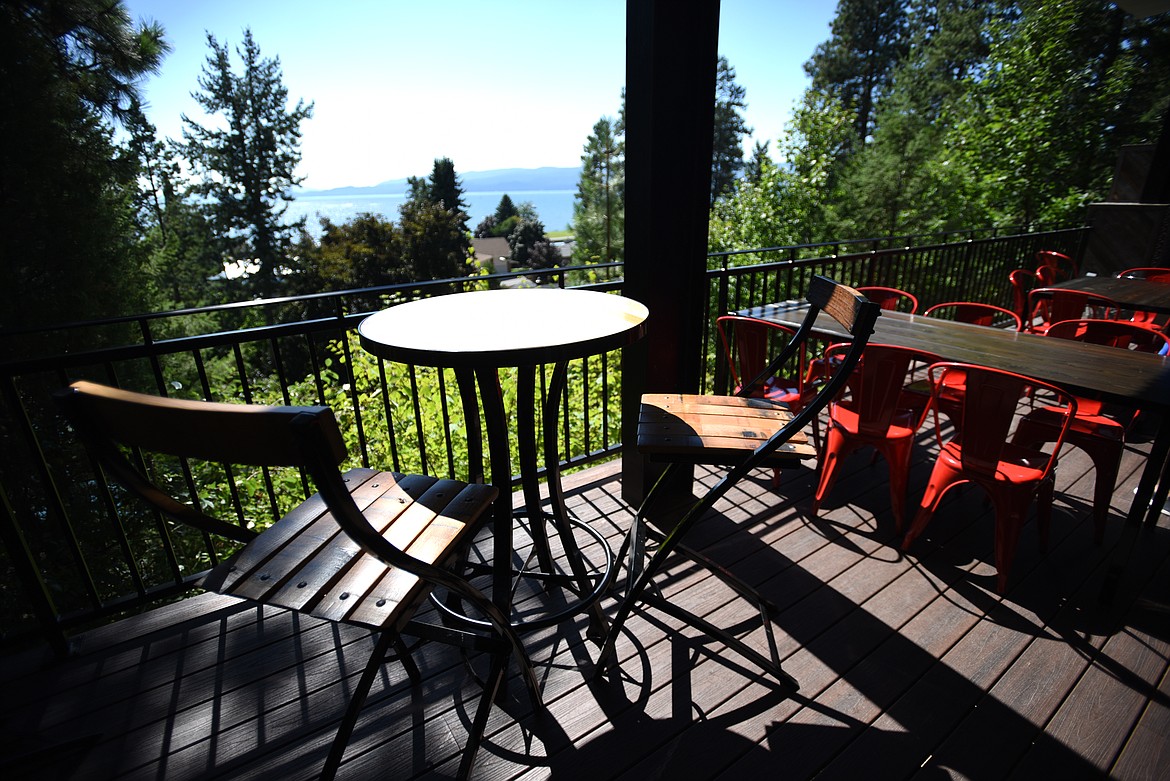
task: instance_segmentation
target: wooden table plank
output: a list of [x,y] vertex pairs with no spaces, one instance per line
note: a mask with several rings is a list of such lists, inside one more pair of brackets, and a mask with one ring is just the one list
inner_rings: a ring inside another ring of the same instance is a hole
[[1170,284],[1155,282],[1143,279],[1110,277],[1106,276],[1084,276],[1051,285],[1051,287],[1081,291],[1106,297],[1127,308],[1163,313],[1170,313]]

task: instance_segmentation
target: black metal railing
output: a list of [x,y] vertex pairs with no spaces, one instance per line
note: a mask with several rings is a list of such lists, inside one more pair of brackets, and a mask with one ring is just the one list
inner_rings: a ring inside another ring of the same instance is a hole
[[[368,313],[415,298],[502,285],[520,273],[311,295],[119,318],[4,334],[0,381],[0,532],[4,545],[0,564],[10,586],[0,592],[0,635],[6,640],[39,632],[62,649],[68,630],[181,593],[195,576],[225,552],[203,537],[187,535],[125,500],[116,485],[107,485],[66,431],[50,400],[53,391],[79,378],[172,397],[280,404],[325,404],[336,410],[354,464],[456,477],[469,474],[461,402],[450,372],[385,362],[368,355],[357,345],[355,327]],[[1002,303],[1008,270],[1030,262],[1036,249],[1057,249],[1080,259],[1086,231],[1077,229],[1036,234],[984,236],[932,243],[925,237],[773,248],[710,255],[705,323],[709,329],[715,314],[802,295],[811,274],[824,274],[854,285],[877,283],[911,289],[926,305],[955,297]],[[572,363],[559,441],[563,468],[582,467],[620,451],[620,371],[616,353]],[[224,473],[156,463],[194,502],[243,523],[268,523],[310,491],[302,475],[266,470]],[[613,291],[622,289],[620,263],[540,271],[541,283]],[[708,332],[702,348],[708,361],[707,387],[718,386],[722,369]],[[544,371],[537,403],[546,396],[548,372]]]

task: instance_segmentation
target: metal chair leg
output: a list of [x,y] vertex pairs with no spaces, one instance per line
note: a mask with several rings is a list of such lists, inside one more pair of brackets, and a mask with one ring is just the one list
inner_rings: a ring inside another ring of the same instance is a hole
[[344,717],[332,744],[321,775],[322,781],[330,781],[334,778],[360,712],[377,673],[384,663],[389,649],[394,644],[400,640],[396,632],[384,632],[380,636],[352,695]]
[[[681,546],[681,540],[694,524],[705,514],[724,491],[726,483],[722,482],[689,508],[681,519],[663,539],[643,570],[636,576],[620,604],[598,658],[595,675],[616,665],[616,640],[637,601],[642,600],[694,626],[706,634],[722,642],[773,675],[786,690],[797,691],[799,683],[782,669],[773,635],[769,614],[775,612],[775,607],[743,581],[718,567],[709,558]],[[759,610],[768,640],[771,658],[765,657],[731,634],[700,617],[665,600],[646,594],[654,577],[670,555],[676,551],[687,554],[693,560],[707,568],[740,595],[752,601]],[[644,511],[653,499],[656,489],[666,481],[673,470],[668,468],[648,494],[631,527],[631,534],[637,534]],[[628,536],[622,550],[638,551],[638,542]]]
[[506,668],[507,654],[495,653],[492,657],[491,668],[485,681],[478,706],[469,732],[468,741],[463,751],[457,776],[460,779],[468,779],[474,764],[475,758],[484,734],[490,710],[503,681]]

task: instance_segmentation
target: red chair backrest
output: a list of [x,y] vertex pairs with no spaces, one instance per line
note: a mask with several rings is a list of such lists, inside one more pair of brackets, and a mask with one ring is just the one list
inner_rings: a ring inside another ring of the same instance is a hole
[[1078,319],[1058,322],[1051,325],[1046,334],[1048,336],[1143,352],[1157,353],[1170,345],[1170,336],[1148,327],[1127,321],[1088,319]]
[[905,306],[904,311],[913,314],[917,312],[919,303],[915,296],[905,291],[896,288],[879,286],[864,286],[854,288],[871,301],[878,304],[884,310],[898,310],[900,305]]
[[[962,423],[954,428],[962,432],[961,459],[964,470],[990,478],[994,476],[1011,437],[1021,400],[1038,388],[1051,392],[1054,398],[1053,408],[1063,410],[1060,434],[1043,469],[1046,475],[1052,469],[1075,411],[1076,401],[1066,392],[1052,385],[1018,374],[970,364],[954,363],[940,363],[929,366],[928,373],[935,396],[948,374],[954,371],[963,371],[966,391],[962,397]],[[942,446],[942,426],[938,425],[938,411],[935,403],[936,434]]]
[[1096,319],[1110,319],[1116,317],[1118,305],[1108,298],[1082,291],[1059,288],[1036,288],[1028,293],[1029,311],[1033,316],[1039,314],[1048,324],[1066,320],[1083,319],[1088,310]]
[[1021,268],[1009,272],[1009,282],[1012,286],[1013,294],[1013,303],[1015,310],[1023,319],[1028,316],[1027,297],[1030,291],[1038,286],[1038,281],[1035,271]]
[[1036,258],[1041,267],[1050,267],[1061,280],[1069,279],[1079,275],[1077,264],[1072,258],[1060,252],[1045,250],[1036,252]]
[[1151,282],[1166,283],[1170,283],[1170,268],[1152,267],[1138,267],[1125,270],[1117,274],[1117,277],[1142,279]]
[[[858,415],[859,432],[866,435],[885,436],[896,413],[905,408],[899,406],[912,364],[916,362],[929,364],[939,360],[937,355],[903,347],[870,343],[865,349],[858,364],[849,380],[848,387],[851,397],[848,402],[843,402]],[[835,354],[848,352],[849,344],[834,344],[825,351],[825,359],[830,362]],[[925,415],[925,408],[921,408],[916,427]]]
[[[716,326],[736,390],[744,383],[754,381],[766,367],[771,358],[780,351],[781,345],[774,344],[777,338],[789,339],[796,333],[795,329],[781,324],[750,317],[734,315],[717,317]],[[794,379],[798,380],[804,376],[804,356],[802,351]],[[763,396],[764,390],[762,385],[751,394]]]
[[994,305],[968,301],[940,303],[930,307],[924,312],[924,316],[940,317],[949,314],[952,320],[986,326],[996,326],[1004,321],[1014,326],[1018,330],[1022,330],[1022,321],[1020,316],[1010,310]]

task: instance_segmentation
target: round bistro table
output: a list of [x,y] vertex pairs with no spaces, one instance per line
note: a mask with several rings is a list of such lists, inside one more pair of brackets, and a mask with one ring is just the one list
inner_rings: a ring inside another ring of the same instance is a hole
[[[492,599],[511,617],[513,592],[519,578],[533,578],[572,593],[564,606],[514,620],[516,624],[531,628],[550,626],[587,610],[590,614],[590,636],[603,639],[607,623],[597,603],[614,574],[613,553],[603,537],[594,529],[569,518],[560,486],[558,424],[569,362],[623,347],[643,338],[648,311],[643,304],[617,295],[585,290],[536,288],[469,292],[416,300],[373,314],[358,325],[362,348],[381,358],[414,365],[454,369],[459,388],[467,427],[471,481],[482,481],[483,428],[486,432],[492,479],[501,492],[495,510],[492,561]],[[523,507],[512,509],[510,435],[498,370],[507,367],[517,368],[516,425]],[[545,513],[540,496],[535,415],[536,368],[546,363],[554,367],[542,408],[544,462],[551,510]],[[513,568],[513,517],[527,517],[539,570],[530,571],[526,563]],[[574,536],[574,526],[600,543],[606,562],[592,575]],[[549,527],[559,535],[570,574],[558,574],[548,536]],[[476,386],[484,415],[481,430],[476,395]]]

